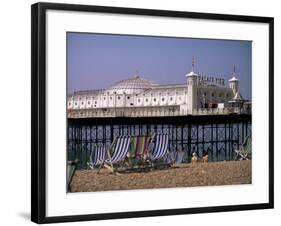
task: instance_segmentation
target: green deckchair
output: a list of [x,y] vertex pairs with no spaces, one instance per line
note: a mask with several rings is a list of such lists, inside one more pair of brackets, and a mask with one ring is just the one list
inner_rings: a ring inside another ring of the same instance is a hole
[[152,138],[148,135],[146,136],[135,136],[131,137],[131,140],[129,150],[127,155],[128,161],[132,164],[133,164],[145,161],[148,156],[148,149]]
[[74,161],[68,161],[67,164],[67,191],[69,191],[70,193],[71,189],[70,185],[74,174],[78,164],[79,160],[77,159]]

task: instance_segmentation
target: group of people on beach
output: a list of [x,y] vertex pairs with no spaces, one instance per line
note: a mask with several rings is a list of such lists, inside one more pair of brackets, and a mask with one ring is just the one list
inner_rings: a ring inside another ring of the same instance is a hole
[[208,154],[208,153],[206,150],[203,154],[202,159],[200,159],[196,152],[193,152],[192,154],[191,163],[203,162],[206,163],[209,161]]

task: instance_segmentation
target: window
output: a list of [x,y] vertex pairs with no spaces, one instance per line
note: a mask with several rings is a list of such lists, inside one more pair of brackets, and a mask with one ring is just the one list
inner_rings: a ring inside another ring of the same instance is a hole
[[84,103],[82,100],[81,104],[83,105]]
[[106,97],[104,97],[104,100],[106,100]]
[[112,100],[112,97],[110,97],[110,100]]
[[213,96],[211,97],[214,97],[214,93],[210,94]]
[[69,105],[71,105],[70,101],[68,104]]
[[118,100],[120,100],[120,96],[118,96]]
[[170,97],[170,101],[174,100],[172,99],[174,98]]
[[127,97],[128,101],[130,98],[128,95]]
[[88,104],[90,104],[90,101],[88,101]]
[[97,104],[97,101],[95,101],[95,104]]
[[166,99],[162,98],[162,102],[164,102],[164,100]]
[[138,99],[139,104],[140,103],[140,99]]
[[146,102],[148,102],[148,99],[146,99]]
[[154,98],[154,102],[156,102],[156,98]]
[[77,106],[77,102],[75,102],[76,107]]
[[226,94],[227,99],[229,96],[229,94]]

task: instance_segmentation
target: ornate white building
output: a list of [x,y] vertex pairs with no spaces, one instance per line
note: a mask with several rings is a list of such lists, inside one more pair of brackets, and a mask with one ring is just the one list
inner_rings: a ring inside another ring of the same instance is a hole
[[145,79],[138,75],[132,77],[118,82],[106,89],[99,90],[77,91],[68,96],[68,101],[67,105],[69,118],[84,117],[142,117],[165,116],[172,116],[194,114],[214,113],[216,114],[231,113],[230,110],[234,103],[244,101],[242,96],[239,92],[239,81],[236,77],[235,69],[227,87],[225,84],[224,79],[199,75],[194,72],[192,64],[192,71],[186,75],[186,83],[180,84],[175,84],[159,85],[151,81]]

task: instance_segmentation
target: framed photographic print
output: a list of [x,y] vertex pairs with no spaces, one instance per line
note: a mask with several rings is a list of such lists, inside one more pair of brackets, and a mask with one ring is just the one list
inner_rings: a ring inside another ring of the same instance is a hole
[[33,222],[44,223],[155,216],[225,211],[273,208],[274,197],[273,170],[273,77],[274,18],[143,9],[46,3],[38,3],[31,6],[32,20],[32,199],[31,217]]

